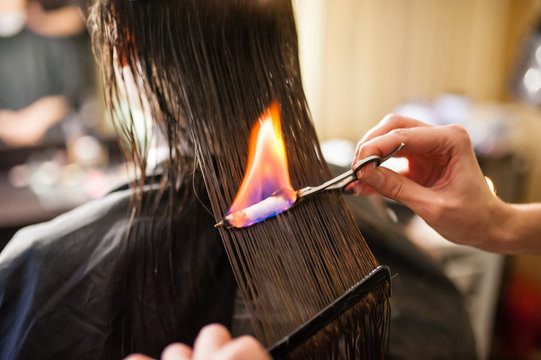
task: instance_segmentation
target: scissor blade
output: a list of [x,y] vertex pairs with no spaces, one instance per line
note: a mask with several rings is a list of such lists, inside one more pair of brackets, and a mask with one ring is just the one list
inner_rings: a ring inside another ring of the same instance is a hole
[[363,167],[375,161],[378,166],[395,155],[404,147],[405,143],[400,143],[400,145],[383,158],[378,155],[371,155],[359,161],[354,169],[347,171],[340,175],[318,186],[312,187],[306,187],[297,191],[297,202],[304,198],[315,195],[321,192],[333,190],[343,190],[348,185],[358,179],[356,173]]

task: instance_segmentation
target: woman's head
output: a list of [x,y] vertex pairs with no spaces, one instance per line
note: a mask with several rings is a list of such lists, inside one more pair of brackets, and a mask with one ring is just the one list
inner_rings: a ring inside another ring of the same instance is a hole
[[[177,169],[180,157],[194,157],[196,152],[196,127],[224,125],[225,131],[244,132],[274,98],[284,97],[288,89],[301,90],[298,67],[296,33],[290,0],[257,1],[251,0],[143,0],[135,1],[113,0],[96,1],[91,17],[93,39],[103,74],[108,105],[112,110],[124,95],[121,66],[133,73],[138,93],[148,105],[147,112],[162,133],[172,151],[169,161]],[[130,149],[137,163],[144,168],[144,147],[135,151]],[[215,153],[223,151],[216,138],[210,145]],[[132,132],[129,125],[123,129],[129,136]]]

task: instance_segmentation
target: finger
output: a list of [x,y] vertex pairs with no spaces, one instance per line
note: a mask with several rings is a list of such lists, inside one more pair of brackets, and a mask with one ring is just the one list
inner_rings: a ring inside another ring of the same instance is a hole
[[381,167],[377,167],[364,177],[361,181],[372,188],[380,194],[387,197],[400,202],[410,208],[415,212],[419,214],[424,214],[428,205],[428,201],[434,201],[435,197],[432,190],[425,188],[404,176],[396,173],[389,169]]
[[[363,178],[373,170],[377,165],[375,162],[371,162],[363,166],[354,173],[354,174],[358,179],[362,179]],[[361,191],[362,187],[363,187],[364,183],[360,182],[356,182],[354,187],[353,189],[361,192],[356,194],[358,195],[366,195],[369,193],[365,193]],[[357,162],[357,158],[355,158],[352,167],[353,171],[358,168]],[[363,159],[362,155],[359,160]]]
[[[471,142],[465,129],[459,126],[453,125],[448,126],[434,127],[420,127],[394,130],[386,134],[370,140],[360,146],[357,150],[352,166],[354,169],[357,162],[370,155],[378,155],[383,157],[390,153],[402,143],[406,145],[398,152],[398,156],[405,156],[417,154],[422,154],[435,157],[450,157],[453,152],[466,150],[471,148]],[[357,174],[360,179],[363,173],[367,173],[366,169],[361,169]]]
[[132,354],[127,357],[123,359],[126,360],[154,360],[154,359],[144,355],[140,354]]
[[[366,143],[381,136],[388,134],[399,129],[418,128],[433,128],[433,126],[427,124],[417,120],[394,114],[389,114],[380,121],[380,123],[366,133],[364,137],[357,143],[355,153],[355,158],[360,159],[363,155],[362,150],[365,144]],[[389,152],[379,154],[377,155],[385,156],[397,147],[399,143]],[[376,154],[376,153],[365,155],[366,156]]]
[[220,350],[220,351],[212,360],[271,360],[271,357],[261,344],[254,338],[250,336],[242,336],[230,342]]
[[346,187],[345,192],[347,194],[353,194],[359,196],[365,196],[377,193],[374,189],[374,188],[367,184],[361,181],[355,181]]
[[193,360],[202,360],[211,358],[222,347],[229,341],[231,340],[231,336],[228,330],[222,324],[211,324],[202,328],[194,343],[193,356]]
[[163,351],[161,355],[161,360],[188,360],[192,358],[193,353],[192,349],[188,346],[184,344],[178,343],[174,343],[167,346]]
[[395,129],[401,128],[422,127],[426,127],[431,126],[425,123],[418,120],[391,113],[387,115],[374,127],[367,132],[359,142],[361,144],[367,141],[376,137],[387,133]]

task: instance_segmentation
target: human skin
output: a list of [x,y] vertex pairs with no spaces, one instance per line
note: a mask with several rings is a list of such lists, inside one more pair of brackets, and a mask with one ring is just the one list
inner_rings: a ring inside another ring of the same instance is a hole
[[360,180],[350,185],[349,189],[358,195],[367,195],[375,192],[400,202],[407,206],[422,218],[445,238],[459,244],[469,245],[488,251],[502,253],[524,253],[541,255],[541,204],[507,204],[492,193],[487,184],[478,163],[468,134],[464,128],[458,125],[432,126],[410,118],[390,114],[364,136],[358,144],[353,162],[353,168],[360,159],[373,154],[384,155],[389,153],[401,143],[406,144],[398,155],[407,158],[409,162],[409,168],[400,174],[386,168],[371,166],[363,168],[357,175]]
[[26,0],[2,0],[4,1],[0,1],[0,13],[4,13],[12,11],[17,11],[23,9],[26,3]]
[[55,10],[45,11],[42,6],[38,1],[29,1],[27,7],[27,27],[39,35],[51,37],[61,37],[77,35],[85,31],[85,24],[83,15],[80,9],[76,6],[65,6]]
[[5,109],[0,109],[0,138],[7,144],[13,146],[28,146],[36,144],[45,134],[50,127],[64,118],[70,109],[67,100],[64,96],[56,95],[54,96],[47,96],[40,99],[23,109],[16,111]]
[[[270,360],[271,358],[262,345],[254,338],[250,336],[243,336],[233,339],[228,331],[223,325],[217,324],[211,324],[202,328],[195,341],[193,349],[184,344],[176,343],[167,346],[162,353],[160,360],[183,360],[187,359],[196,360]],[[125,360],[154,360],[142,354],[134,354],[127,357]]]

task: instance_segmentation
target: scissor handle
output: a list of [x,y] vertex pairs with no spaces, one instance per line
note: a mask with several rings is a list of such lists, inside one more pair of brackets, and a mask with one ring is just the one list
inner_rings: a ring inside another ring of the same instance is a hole
[[323,191],[334,190],[343,190],[350,184],[358,179],[356,175],[361,168],[372,162],[376,162],[376,166],[378,166],[382,163],[398,153],[406,144],[402,143],[390,153],[384,157],[377,155],[372,155],[360,160],[355,168],[344,173],[316,187],[306,187],[297,191],[298,198],[305,198]]
[[[339,177],[345,176],[344,179],[349,178],[347,182],[339,180],[335,185],[332,185],[326,188],[329,189],[344,189],[350,184],[358,179],[357,174],[359,170],[370,163],[375,162],[376,166],[380,166],[384,162],[395,155],[406,145],[402,142],[390,153],[383,157],[376,155],[372,155],[365,158],[358,162],[357,166],[353,169]],[[333,179],[336,180],[337,178]]]
[[[373,162],[375,162],[377,167],[378,166],[388,158],[382,158],[381,156],[377,155],[371,155],[361,160],[354,169],[349,171],[350,172],[348,181],[340,184],[339,188],[344,189],[350,184],[355,181],[358,180],[357,174],[360,169],[369,164]],[[331,189],[330,186],[329,189]]]

